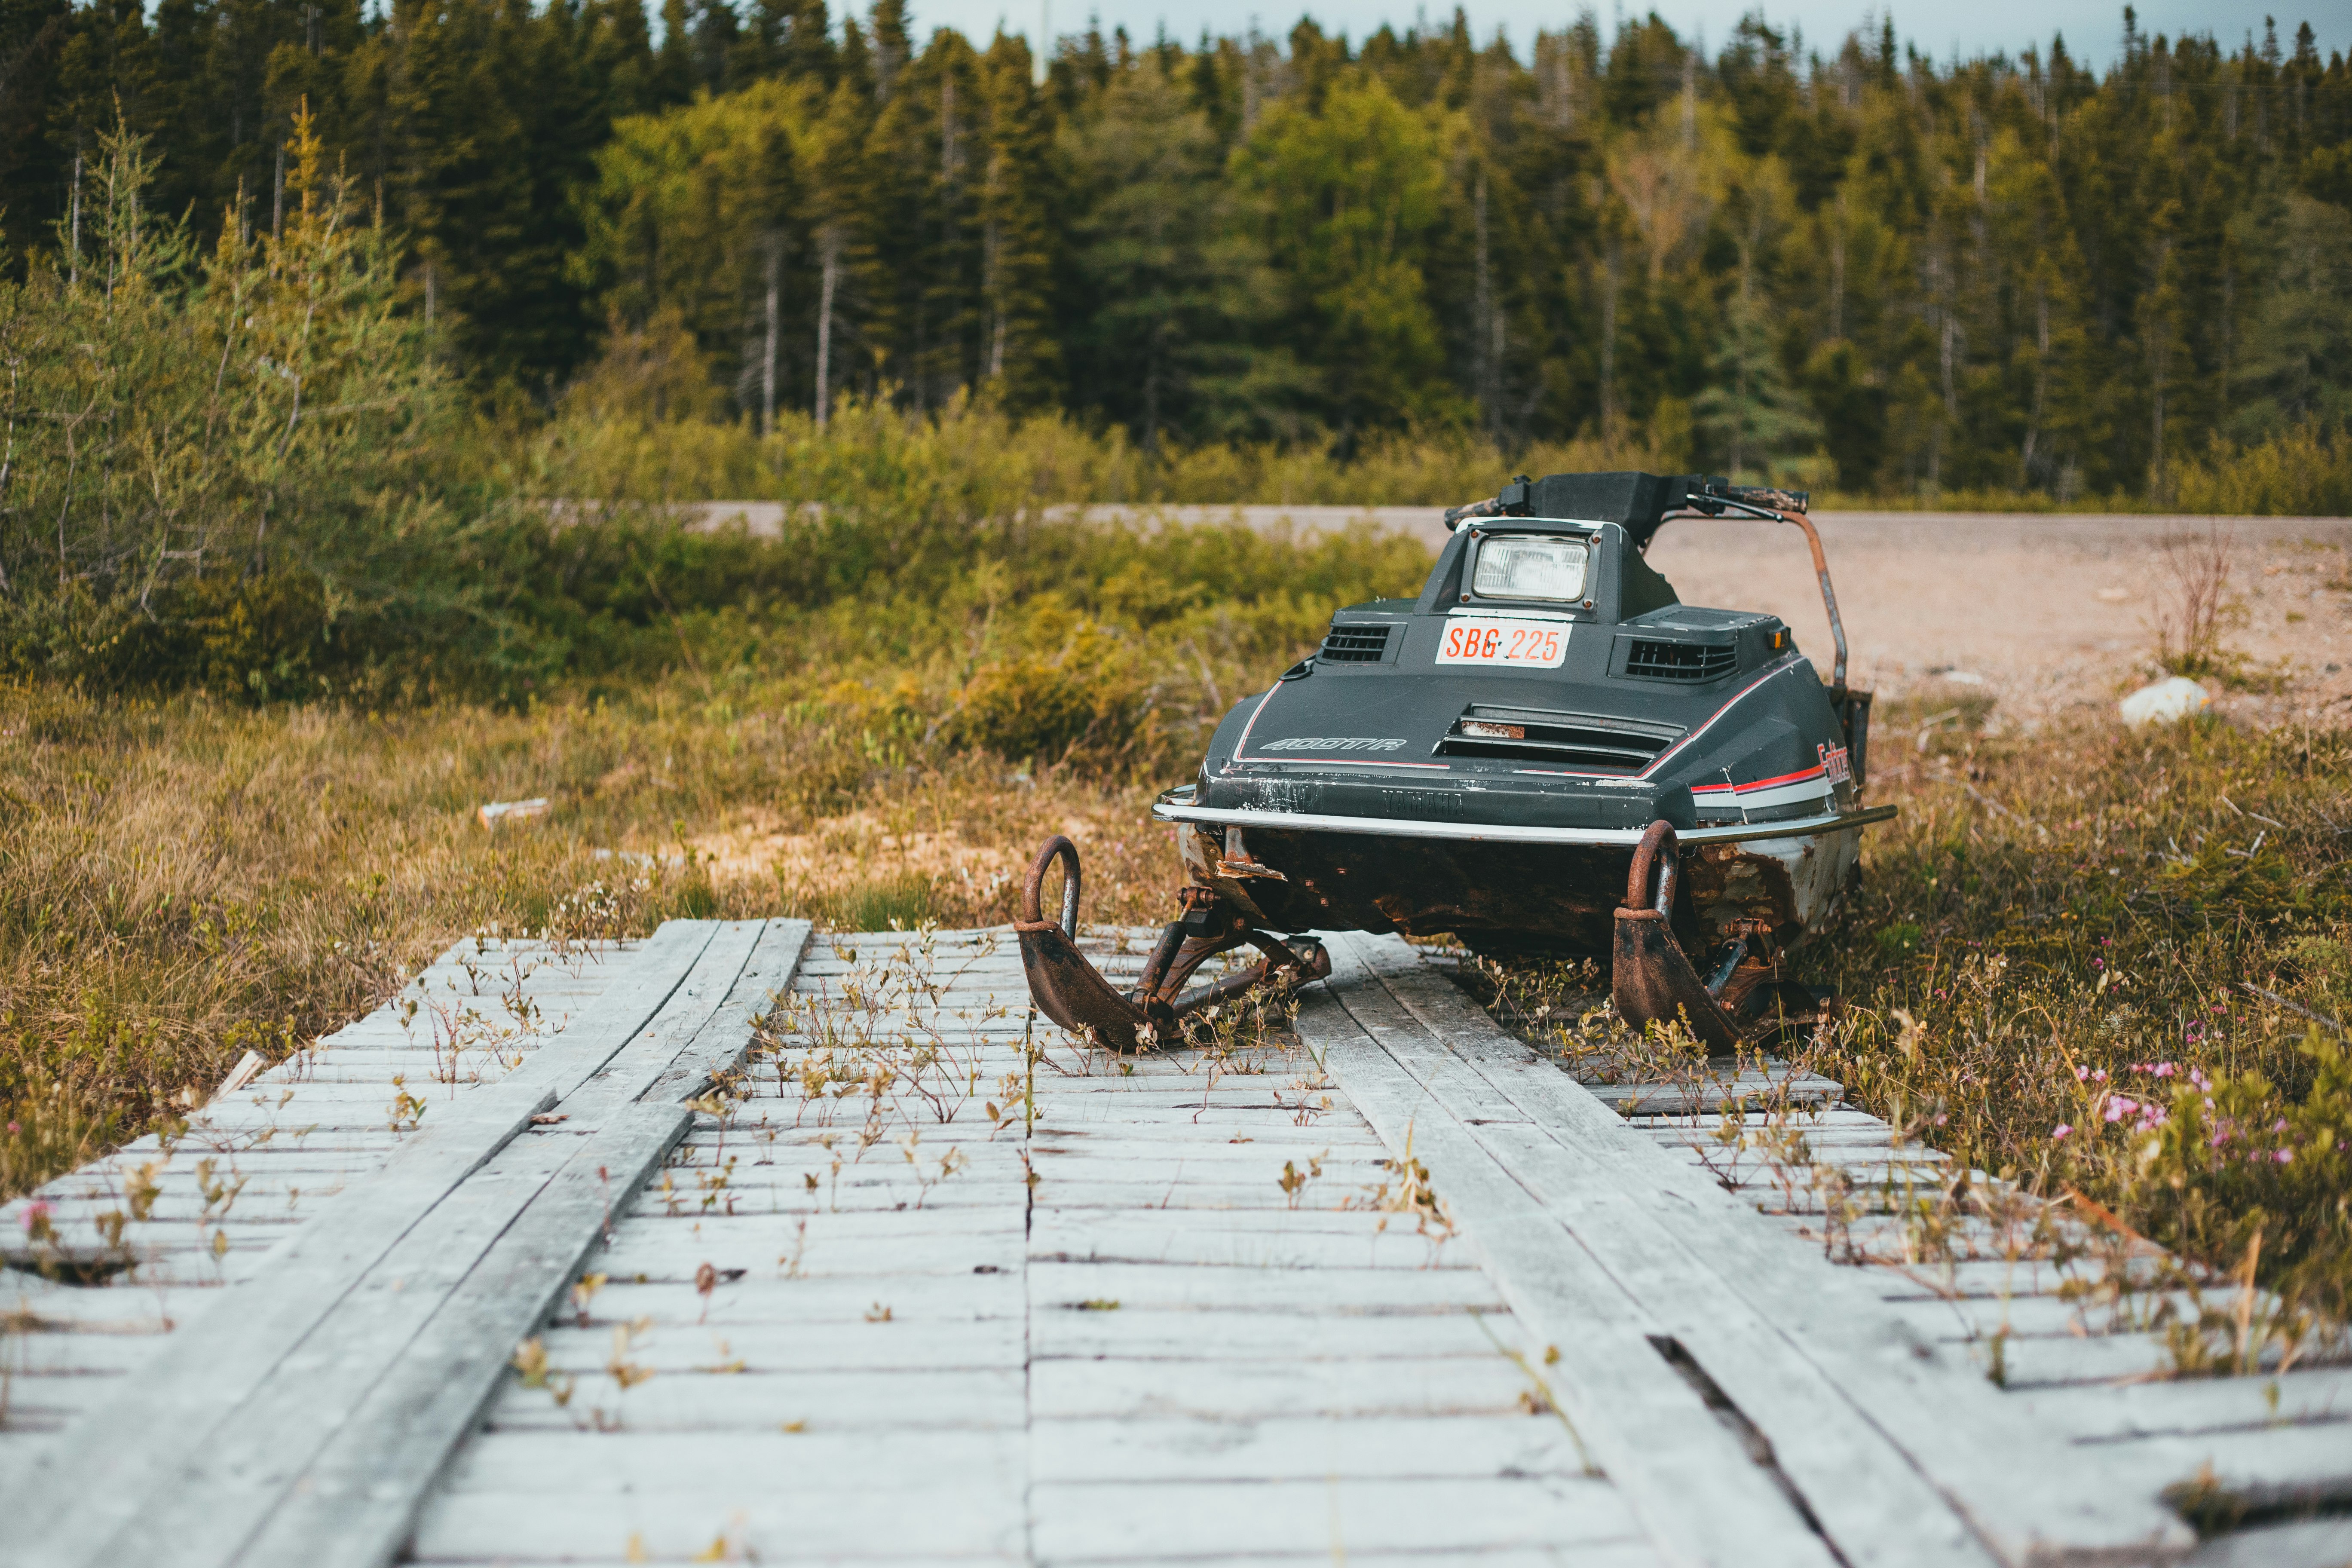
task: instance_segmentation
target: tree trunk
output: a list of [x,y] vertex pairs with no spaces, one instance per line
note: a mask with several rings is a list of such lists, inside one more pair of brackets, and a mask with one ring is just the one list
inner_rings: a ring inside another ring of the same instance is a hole
[[1492,435],[1498,411],[1492,384],[1493,368],[1489,357],[1489,325],[1493,310],[1487,209],[1487,178],[1483,165],[1476,172],[1474,189],[1475,279],[1473,341],[1473,371],[1484,420]]
[[1845,251],[1846,207],[1845,193],[1841,189],[1837,196],[1831,249],[1831,286],[1829,334],[1832,341],[1843,340],[1843,310],[1846,260]]
[[1600,363],[1601,434],[1604,446],[1613,448],[1618,420],[1614,398],[1613,363],[1622,267],[1622,251],[1619,240],[1612,235],[1604,251]]
[[762,364],[762,436],[773,435],[774,426],[780,328],[780,291],[782,236],[772,230],[764,238],[764,298],[765,327]]
[[2050,349],[2049,310],[2046,288],[2037,288],[2035,300],[2037,354],[2032,401],[2021,453],[2019,485],[2021,489],[2030,488],[2046,402]]
[[822,281],[815,364],[814,417],[820,436],[826,430],[829,420],[829,378],[831,337],[841,248],[838,229],[829,225],[822,232]]
[[991,320],[990,342],[984,378],[993,380],[1002,374],[1007,331],[1000,253],[1001,249],[1000,230],[997,221],[992,216],[986,226],[983,237],[983,289],[988,301]]

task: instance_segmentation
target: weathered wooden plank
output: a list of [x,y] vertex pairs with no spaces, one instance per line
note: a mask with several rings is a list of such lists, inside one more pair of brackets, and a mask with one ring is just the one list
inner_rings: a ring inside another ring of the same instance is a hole
[[1019,1431],[1027,1418],[1024,1375],[1019,1367],[837,1372],[804,1371],[783,1374],[687,1373],[635,1382],[625,1389],[603,1368],[580,1374],[567,1403],[559,1406],[546,1391],[503,1385],[488,1415],[495,1431],[567,1431],[588,1442],[607,1431],[667,1432],[716,1431],[781,1432],[789,1425],[818,1436],[838,1431],[976,1429]]
[[[1342,1001],[1406,1068],[1430,1084],[1434,1105],[1464,1125],[1558,1215],[1563,1222],[1706,1367],[1730,1369],[1718,1376],[1744,1412],[1772,1411],[1775,1453],[1850,1559],[1888,1562],[1984,1562],[1984,1549],[1926,1482],[1818,1373],[1789,1355],[1770,1325],[1724,1288],[1705,1263],[1660,1233],[1652,1214],[1664,1194],[1612,1163],[1551,1142],[1549,1129],[1513,1118],[1512,1102],[1482,1077],[1465,1077],[1465,1063],[1372,984],[1365,983],[1341,991]],[[1514,1041],[1496,1047],[1523,1061],[1528,1055]]]
[[1793,1105],[1835,1101],[1843,1096],[1843,1085],[1811,1073],[1759,1074],[1751,1072],[1702,1079],[1690,1083],[1604,1083],[1586,1081],[1583,1085],[1595,1099],[1620,1114],[1715,1117],[1728,1104],[1757,1110],[1783,1104]]
[[571,1432],[506,1431],[467,1444],[440,1484],[442,1495],[476,1491],[502,1492],[538,1511],[562,1505],[577,1492],[663,1494],[707,1488],[721,1475],[790,1477],[798,1488],[862,1489],[887,1475],[952,1476],[968,1484],[1018,1489],[1025,1484],[1021,1442],[1000,1432],[967,1428],[784,1433],[772,1428],[762,1431],[693,1432],[605,1432],[586,1442]]
[[240,1288],[236,1310],[209,1311],[173,1336],[146,1375],[92,1415],[0,1494],[0,1514],[25,1522],[28,1566],[92,1563],[127,1526],[143,1520],[160,1490],[182,1476],[222,1423],[423,1217],[552,1102],[567,1062],[599,1065],[659,1008],[711,933],[705,924],[649,942],[613,1000],[567,1029],[564,1046],[544,1049],[505,1081],[470,1093],[436,1124],[421,1129],[384,1169],[324,1206]]
[[433,1311],[585,1141],[574,1135],[533,1133],[519,1139],[434,1207],[257,1385],[146,1499],[139,1518],[88,1560],[94,1565],[227,1563],[273,1508],[306,1462],[349,1420],[389,1367],[402,1357]]
[[419,1219],[554,1097],[543,1085],[483,1090],[492,1106],[472,1106],[471,1126],[455,1118],[422,1133],[382,1174],[346,1194],[325,1212],[333,1221],[305,1226],[239,1291],[237,1310],[206,1312],[173,1335],[148,1375],[93,1415],[0,1491],[0,1512],[23,1529],[27,1568],[85,1563],[273,1367]]
[[1503,1310],[1504,1298],[1485,1270],[1327,1267],[1307,1277],[1297,1269],[1171,1264],[1064,1263],[1032,1260],[1028,1268],[1028,1298],[1034,1311],[1110,1299],[1137,1307],[1209,1310],[1402,1311]]
[[1468,1478],[1500,1479],[1538,1476],[1581,1476],[1585,1460],[1558,1419],[1514,1411],[1501,1415],[1324,1417],[1287,1415],[1255,1419],[1122,1416],[1109,1418],[1035,1420],[1032,1427],[1030,1471],[1038,1482],[1220,1481],[1244,1486],[1276,1480]]
[[796,1487],[790,1470],[655,1494],[574,1493],[559,1511],[535,1508],[536,1497],[474,1489],[436,1497],[419,1522],[411,1560],[420,1563],[488,1562],[504,1564],[654,1562],[722,1561],[731,1550],[737,1562],[837,1561],[1018,1557],[1026,1536],[1026,1521],[1020,1491],[940,1475],[877,1477],[867,1489]]
[[[1569,1239],[1557,1223],[1349,1017],[1328,984],[1303,995],[1297,1024],[1356,1106],[1397,1150],[1424,1163],[1529,1334],[1559,1348],[1560,1360],[1548,1373],[1554,1400],[1650,1537],[1695,1563],[1829,1563],[1830,1554],[1769,1477],[1648,1343],[1649,1322]],[[1711,1507],[1691,1510],[1685,1479],[1694,1470],[1708,1474]]]
[[433,1479],[498,1385],[515,1347],[559,1299],[609,1220],[614,1196],[642,1181],[687,1128],[689,1115],[679,1106],[642,1104],[621,1110],[540,1194],[434,1315],[391,1373],[381,1379],[324,1448],[285,1468],[289,1491],[237,1558],[256,1567],[324,1568],[389,1563],[401,1549]]
[[[1358,1211],[1280,1210],[1214,1215],[1211,1224],[1170,1224],[1170,1220],[1199,1221],[1200,1211],[1154,1210],[1145,1214],[1041,1210],[1032,1226],[1028,1256],[1041,1262],[1161,1264],[1193,1264],[1304,1270],[1339,1268],[1477,1268],[1479,1261],[1465,1249],[1446,1246],[1442,1230],[1421,1235],[1397,1216]],[[1392,1222],[1385,1231],[1376,1227],[1381,1220]],[[1314,1229],[1304,1222],[1325,1222]]]
[[1642,1535],[1620,1489],[1579,1475],[1490,1481],[1473,1479],[1279,1481],[1246,1488],[1199,1482],[1039,1484],[1032,1487],[1034,1552],[1042,1562],[1152,1556],[1223,1558],[1257,1554],[1318,1552],[1330,1561],[1370,1550],[1391,1552],[1545,1546],[1580,1554],[1589,1546],[1633,1542]]
[[1035,1361],[1030,1368],[1029,1408],[1032,1419],[1202,1417],[1221,1421],[1290,1415],[1373,1417],[1509,1413],[1523,1408],[1522,1396],[1538,1394],[1528,1373],[1493,1350],[1485,1358],[1389,1358],[1290,1363],[1213,1360],[1214,1326],[1203,1325],[1187,1336],[1202,1353],[1185,1359],[1181,1375],[1173,1375],[1169,1363],[1124,1359],[1061,1359]]
[[[630,1334],[629,1360],[657,1373],[686,1373],[740,1364],[750,1373],[986,1370],[1016,1370],[1025,1365],[1028,1353],[1024,1319],[1004,1318],[929,1321],[711,1324],[677,1316]],[[616,1321],[593,1316],[587,1328],[560,1309],[554,1326],[537,1331],[551,1365],[571,1372],[595,1372],[610,1364]]]
[[[2053,1551],[2178,1552],[2191,1541],[2186,1527],[2153,1499],[2087,1484],[2063,1447],[2021,1418],[1982,1378],[1882,1312],[1850,1276],[1790,1246],[1697,1172],[1624,1131],[1616,1116],[1498,1029],[1452,986],[1393,944],[1362,940],[1350,949],[1390,994],[1449,1048],[1448,1055],[1537,1121],[1562,1152],[1578,1156],[1557,1178],[1587,1185],[1555,1188],[1555,1206],[1584,1203],[1593,1183],[1641,1182],[1634,1197],[1654,1223],[1636,1249],[1597,1234],[1582,1237],[1627,1275],[1675,1256],[1688,1261],[1671,1289],[1648,1289],[1657,1311],[1681,1317],[1701,1363],[1780,1452],[1826,1523],[1857,1490],[1836,1454],[1868,1455],[1864,1441],[1819,1446],[1822,1402],[1790,1398],[1802,1373],[1814,1371],[1908,1459],[2000,1554],[2017,1560]],[[1758,1357],[1703,1351],[1710,1331],[1690,1310],[1696,1302],[1745,1302],[1798,1354]],[[1917,1551],[1916,1515],[1901,1537],[1838,1536],[1846,1551]],[[1482,1141],[1502,1129],[1475,1128]]]
[[706,1301],[672,1285],[641,1284],[615,1279],[593,1299],[598,1316],[607,1321],[632,1321],[644,1316],[664,1323],[683,1313],[722,1329],[740,1324],[864,1322],[880,1307],[890,1309],[894,1324],[1024,1317],[1025,1300],[1019,1276],[1007,1274],[960,1276],[914,1274],[787,1279],[750,1278],[719,1284]]
[[645,1099],[681,1102],[699,1096],[719,1073],[735,1070],[750,1049],[752,1026],[768,1012],[778,994],[788,993],[807,945],[813,925],[805,920],[768,921],[757,948],[749,959],[730,997],[719,1016],[666,1067],[661,1074],[642,1092]]
[[2078,1441],[2168,1436],[2294,1423],[2336,1423],[2352,1443],[2352,1367],[2311,1367],[2279,1376],[2214,1377],[2135,1383],[2115,1385],[2041,1388],[2017,1396],[2036,1420]]
[[[677,986],[671,1001],[601,1062],[576,1064],[566,1069],[562,1101],[566,1112],[592,1122],[614,1109],[638,1099],[708,1029],[713,1040],[748,1037],[751,1003],[747,996],[730,1010],[740,980],[768,930],[766,921],[715,922],[710,941]],[[788,981],[789,971],[777,972],[764,986],[755,982],[750,988],[762,997]]]
[[783,1215],[759,1215],[667,1225],[647,1224],[623,1226],[612,1246],[600,1254],[594,1267],[611,1278],[638,1282],[692,1282],[699,1266],[748,1270],[751,1276],[768,1279],[931,1274],[969,1277],[978,1270],[1013,1271],[1024,1261],[1023,1238],[1011,1229],[983,1229],[973,1235],[926,1233],[883,1238],[814,1237]]
[[2225,1535],[2204,1543],[2185,1560],[2185,1568],[2342,1568],[2352,1562],[2352,1518],[2336,1517],[2263,1526]]
[[1118,1310],[1038,1311],[1030,1320],[1030,1352],[1034,1359],[1118,1357],[1140,1361],[1187,1361],[1205,1353],[1225,1361],[1364,1361],[1386,1358],[1495,1357],[1502,1345],[1539,1359],[1544,1346],[1529,1343],[1520,1326],[1507,1311],[1443,1311],[1403,1313],[1225,1309],[1206,1319],[1186,1309],[1155,1310],[1123,1305]]
[[[1380,1563],[1401,1560],[1420,1568],[1558,1568],[1564,1563],[1578,1568],[1663,1568],[1666,1561],[1650,1542],[1632,1538],[1596,1542],[1580,1542],[1570,1547],[1549,1544],[1506,1547],[1475,1546],[1460,1550],[1416,1547],[1386,1557],[1363,1545],[1349,1546],[1346,1541],[1319,1549],[1262,1553],[1221,1552],[1216,1560],[1252,1564],[1279,1565],[1334,1563],[1343,1559]],[[1101,1560],[1117,1562],[1123,1568],[1196,1568],[1201,1557],[1140,1555]]]
[[2176,1485],[2195,1485],[2217,1501],[2228,1498],[2251,1513],[2276,1516],[2344,1510],[2352,1501],[2352,1433],[2341,1423],[2280,1425],[2236,1432],[2155,1436],[2095,1446],[2112,1473],[2154,1492]]

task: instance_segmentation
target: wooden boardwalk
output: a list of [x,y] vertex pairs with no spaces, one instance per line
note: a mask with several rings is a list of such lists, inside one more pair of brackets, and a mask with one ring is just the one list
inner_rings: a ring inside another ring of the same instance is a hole
[[[2239,1376],[2169,1377],[2258,1302],[2210,1300],[2195,1333],[2147,1326],[2179,1294],[2151,1289],[2160,1257],[2004,1194],[1837,1101],[1822,1081],[1589,1090],[1506,1034],[1402,942],[1339,937],[1334,976],[1302,997],[1295,1036],[1124,1059],[1093,1054],[1033,1019],[1009,932],[811,934],[784,921],[673,922],[644,944],[565,952],[465,942],[387,1008],[209,1108],[170,1150],[149,1139],[35,1194],[52,1240],[30,1240],[31,1200],[0,1210],[11,1261],[71,1269],[0,1276],[0,1563],[35,1565],[1008,1559],[1049,1562],[1383,1557],[1580,1563],[2346,1563],[2352,1550],[2352,1371],[2305,1359]],[[1088,943],[1113,975],[1141,966],[1132,932]],[[2203,1502],[2204,1541],[2164,1499],[2186,1483]]]

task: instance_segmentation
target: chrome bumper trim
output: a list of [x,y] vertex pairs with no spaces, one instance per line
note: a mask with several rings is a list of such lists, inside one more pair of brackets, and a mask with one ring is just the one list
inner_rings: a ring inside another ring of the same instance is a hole
[[[1475,842],[1633,847],[1645,829],[1518,826],[1291,813],[1260,809],[1205,807],[1170,798],[1178,792],[1171,791],[1152,806],[1155,819],[1282,830]],[[1679,844],[1688,846],[1807,837],[1853,830],[1896,817],[1898,807],[1886,805],[1843,814],[1833,813],[1763,824],[1738,824],[1676,830]]]

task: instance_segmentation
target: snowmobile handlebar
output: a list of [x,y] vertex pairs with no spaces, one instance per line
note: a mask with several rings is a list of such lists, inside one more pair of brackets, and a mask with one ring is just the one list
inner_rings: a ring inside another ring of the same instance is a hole
[[[1801,514],[1809,511],[1810,492],[1766,487],[1735,486],[1718,478],[1687,475],[1675,481],[1648,480],[1653,487],[1670,484],[1662,497],[1653,489],[1649,522],[1636,531],[1636,541],[1643,546],[1661,517],[1687,510],[1708,516],[1719,515],[1728,507]],[[1532,515],[1536,483],[1524,474],[1513,479],[1495,496],[1444,510],[1442,522],[1450,533],[1465,521],[1487,517]],[[1586,516],[1605,515],[1580,511],[1563,515]],[[1633,525],[1637,521],[1629,517],[1619,520]]]

